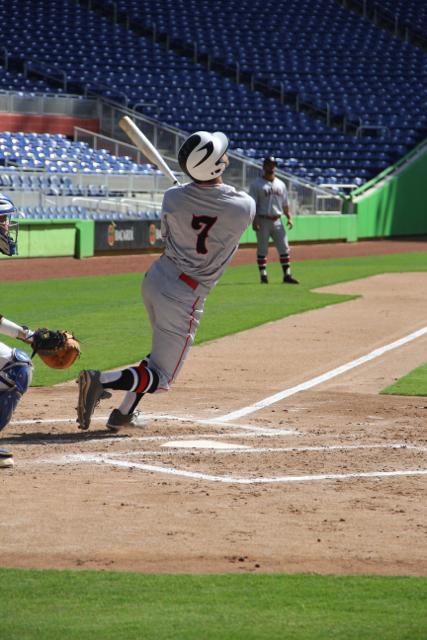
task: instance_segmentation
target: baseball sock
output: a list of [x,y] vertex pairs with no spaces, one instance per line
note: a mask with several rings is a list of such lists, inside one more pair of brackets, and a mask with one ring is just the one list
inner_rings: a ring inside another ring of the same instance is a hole
[[257,258],[257,262],[261,278],[262,277],[267,277],[267,261],[266,257],[258,255]]
[[289,254],[281,254],[280,257],[280,263],[282,267],[284,275],[284,276],[291,275],[290,261]]
[[142,398],[145,394],[128,391],[125,395],[121,403],[117,409],[124,415],[128,415],[132,414],[135,410],[138,404]]
[[137,393],[152,393],[156,390],[159,383],[159,377],[156,371],[146,366],[143,360],[137,367],[131,367],[120,371],[112,372],[102,372],[100,380],[103,387],[115,390],[122,390],[131,391]]

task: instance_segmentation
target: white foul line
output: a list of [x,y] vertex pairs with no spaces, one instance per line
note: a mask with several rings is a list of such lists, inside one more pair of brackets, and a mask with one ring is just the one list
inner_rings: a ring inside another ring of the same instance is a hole
[[77,455],[64,456],[61,460],[62,464],[84,462],[91,462],[99,464],[106,464],[118,467],[138,469],[151,472],[184,477],[195,479],[245,485],[256,484],[286,483],[327,480],[344,480],[360,478],[375,478],[394,477],[427,475],[427,470],[423,469],[417,470],[378,471],[366,472],[358,472],[342,474],[320,474],[300,476],[285,476],[245,478],[229,476],[223,476],[213,475],[167,467],[126,461],[110,458],[106,455],[102,454],[75,454]]
[[389,344],[374,350],[364,356],[358,358],[303,383],[277,393],[249,406],[243,408],[218,417],[218,421],[225,422],[237,419],[262,409],[290,396],[318,385],[376,358],[381,356],[385,353],[404,345],[426,334],[427,334],[427,326]]

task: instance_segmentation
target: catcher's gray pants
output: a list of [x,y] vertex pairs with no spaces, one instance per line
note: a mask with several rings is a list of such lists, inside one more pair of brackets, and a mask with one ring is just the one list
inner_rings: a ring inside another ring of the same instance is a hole
[[153,333],[151,354],[147,359],[147,365],[158,373],[160,380],[157,391],[168,390],[181,368],[193,343],[203,310],[204,305],[209,289],[200,284],[194,288],[181,279],[183,275],[173,262],[165,256],[161,256],[150,268],[146,274],[142,284],[142,297],[148,312]]
[[258,256],[266,257],[268,253],[269,238],[272,237],[273,240],[279,254],[280,255],[287,255],[289,252],[289,245],[286,231],[280,217],[276,220],[260,217],[256,219],[260,226],[259,230],[256,232],[257,238],[257,250]]

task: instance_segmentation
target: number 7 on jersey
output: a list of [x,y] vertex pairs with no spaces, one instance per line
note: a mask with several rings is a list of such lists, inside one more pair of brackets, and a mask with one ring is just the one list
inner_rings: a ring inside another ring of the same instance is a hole
[[208,250],[206,245],[206,241],[210,230],[217,220],[217,217],[205,216],[206,215],[199,216],[193,215],[192,222],[192,228],[196,230],[201,232],[197,234],[197,242],[196,247],[197,253],[203,254],[207,254]]

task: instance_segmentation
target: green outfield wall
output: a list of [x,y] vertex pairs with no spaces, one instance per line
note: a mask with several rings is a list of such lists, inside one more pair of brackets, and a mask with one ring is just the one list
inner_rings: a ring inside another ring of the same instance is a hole
[[[95,233],[96,223],[92,220],[42,220],[20,221],[18,241],[19,257],[24,258],[47,257],[63,257],[67,256],[79,258],[92,257],[95,253]],[[357,241],[357,221],[355,215],[328,214],[330,215],[294,216],[294,227],[288,231],[290,242],[319,241]],[[240,240],[242,244],[249,244],[256,243],[256,233],[249,227]],[[147,249],[153,248],[152,244],[147,243]],[[140,222],[146,226],[148,222]],[[0,254],[0,259],[6,257]]]
[[427,171],[427,145],[425,141],[398,163],[378,176],[376,180],[368,183],[352,194],[353,205],[352,212],[357,216],[357,237],[362,238],[427,235],[427,198],[426,193]]
[[[288,230],[288,235],[290,242],[338,241],[357,241],[357,221],[355,215],[347,214],[326,214],[324,215],[318,214],[316,215],[304,215],[302,216],[294,215],[293,220],[294,225],[292,229]],[[256,243],[256,233],[249,227],[242,237],[241,244]]]
[[[19,221],[18,247],[19,257],[25,258],[32,257],[58,257],[71,256],[80,258],[92,256],[94,252],[94,222],[90,220],[67,220],[49,220]],[[0,253],[0,258],[7,257]]]

